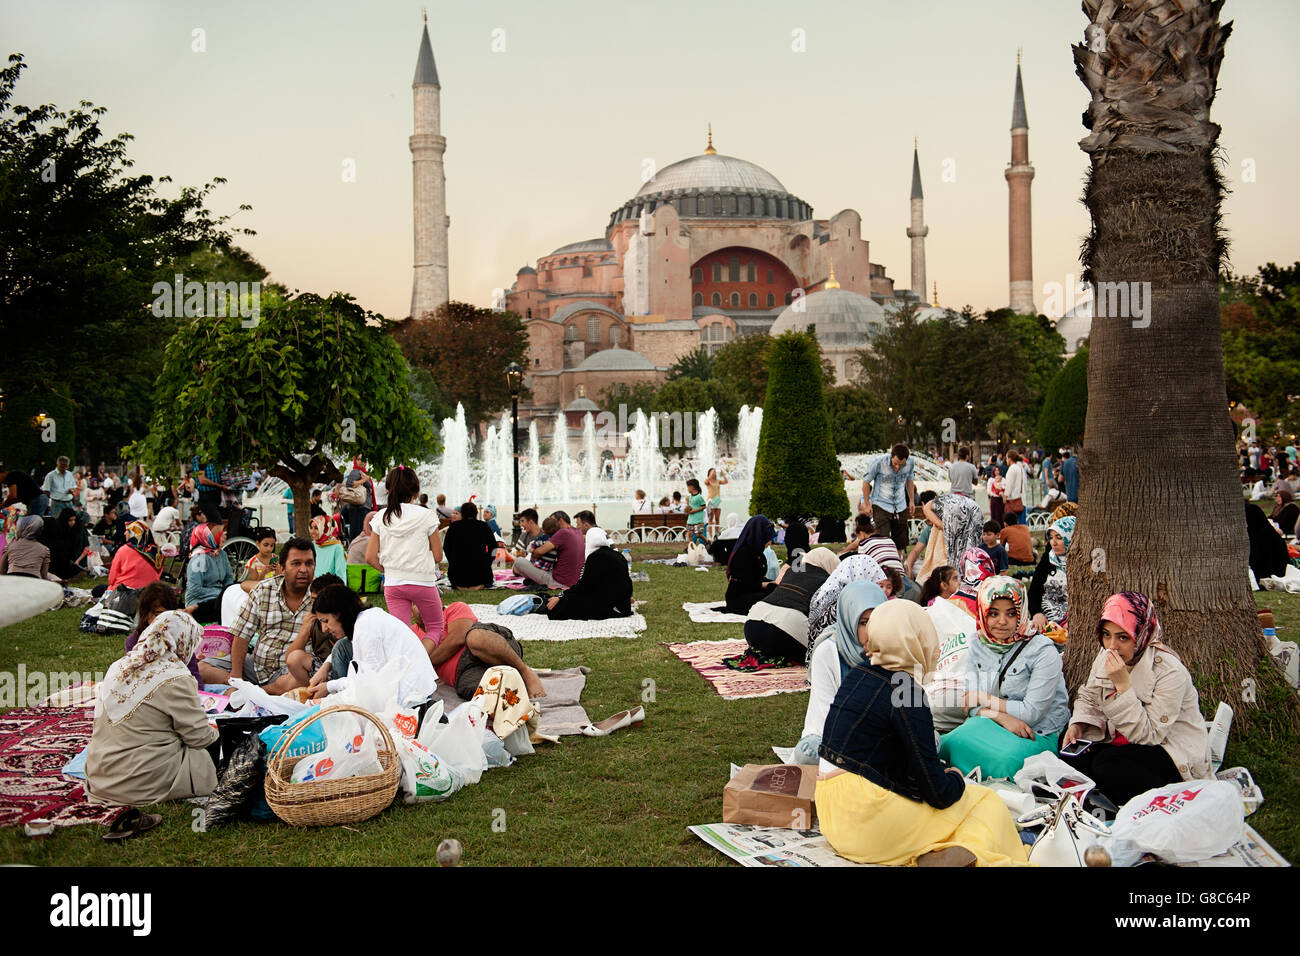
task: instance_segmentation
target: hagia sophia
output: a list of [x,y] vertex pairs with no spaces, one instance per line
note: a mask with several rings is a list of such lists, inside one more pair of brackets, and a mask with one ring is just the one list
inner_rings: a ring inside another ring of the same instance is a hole
[[[911,244],[910,288],[897,290],[884,265],[872,261],[860,214],[846,208],[823,220],[815,217],[811,206],[760,165],[716,151],[710,126],[704,151],[658,170],[610,214],[602,236],[565,244],[520,269],[498,305],[524,317],[529,339],[526,380],[532,399],[520,406],[520,419],[552,418],[562,409],[574,426],[611,385],[663,381],[674,362],[703,346],[711,355],[736,337],[756,333],[776,334],[813,325],[824,354],[834,365],[837,385],[856,375],[856,355],[893,310],[911,302],[920,305],[922,320],[943,312],[926,294],[924,201],[918,152],[914,144],[908,234]],[[448,300],[447,221],[439,114],[440,88],[426,23],[421,40],[414,83],[415,132],[410,141],[414,167],[415,267],[411,314],[421,318]],[[1009,304],[1019,311],[1034,311],[1030,247],[1030,185],[1034,171],[1028,160],[1028,130],[1020,68],[1017,63],[1012,122],[1012,155],[1006,171],[1009,193]]]

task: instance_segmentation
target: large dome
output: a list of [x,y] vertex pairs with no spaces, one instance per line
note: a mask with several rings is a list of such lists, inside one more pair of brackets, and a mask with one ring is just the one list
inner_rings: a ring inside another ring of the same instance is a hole
[[634,196],[611,214],[609,226],[653,212],[660,206],[672,206],[683,219],[791,220],[801,222],[812,218],[812,206],[787,191],[777,178],[757,165],[736,157],[720,155],[710,151],[672,164],[658,171],[654,178],[644,184]]
[[790,331],[801,331],[810,325],[814,326],[816,336],[823,349],[861,349],[867,347],[871,334],[885,326],[886,316],[883,308],[871,298],[845,289],[833,288],[812,293],[802,299],[804,309],[801,313],[795,309],[798,301],[782,311],[769,330],[771,337]]
[[675,189],[712,191],[717,189],[764,190],[786,193],[785,187],[771,173],[752,163],[735,157],[713,154],[705,154],[678,161],[661,170],[636,193],[637,198]]

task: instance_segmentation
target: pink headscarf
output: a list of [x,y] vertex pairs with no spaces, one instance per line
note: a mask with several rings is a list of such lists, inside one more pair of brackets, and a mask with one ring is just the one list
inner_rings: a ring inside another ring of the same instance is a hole
[[1112,595],[1105,603],[1097,627],[1097,637],[1100,644],[1103,633],[1103,622],[1108,621],[1120,627],[1133,638],[1135,643],[1132,663],[1136,662],[1149,644],[1160,641],[1162,630],[1156,614],[1155,605],[1148,596],[1139,592],[1127,591]]

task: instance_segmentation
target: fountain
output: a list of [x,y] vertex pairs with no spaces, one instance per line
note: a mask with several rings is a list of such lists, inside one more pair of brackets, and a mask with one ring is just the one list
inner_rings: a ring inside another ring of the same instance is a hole
[[597,483],[600,473],[600,457],[597,447],[594,420],[592,413],[588,411],[584,417],[582,463],[582,470],[583,486],[587,501],[594,502],[598,494]]
[[644,490],[653,504],[657,502],[658,477],[663,461],[658,449],[658,437],[656,425],[642,410],[638,409],[635,414],[633,427],[628,436],[627,470],[636,489]]
[[540,488],[540,458],[539,439],[536,420],[529,423],[528,454],[529,491],[528,502],[531,507],[536,505],[541,501]]
[[568,428],[564,410],[556,412],[552,453],[557,481],[552,490],[557,491],[559,500],[567,503],[570,499],[570,461],[568,453]]
[[[443,419],[441,430],[443,453],[441,467],[438,471],[441,480],[437,491],[445,494],[453,507],[467,500],[471,491],[468,429],[466,425],[463,405],[458,403],[455,419]],[[430,466],[427,478],[421,474],[421,485],[426,486],[433,477],[433,470]]]
[[[702,486],[710,468],[718,467],[718,413],[711,406],[708,410],[698,415],[697,426],[697,444],[695,457],[696,475]],[[719,468],[719,474],[723,469]]]
[[757,457],[759,440],[761,433],[763,414],[763,408],[743,405],[739,411],[737,440],[739,455],[739,464],[743,477],[752,481]]

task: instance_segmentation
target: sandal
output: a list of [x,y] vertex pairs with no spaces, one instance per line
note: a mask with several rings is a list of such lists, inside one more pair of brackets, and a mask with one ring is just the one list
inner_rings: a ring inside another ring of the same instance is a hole
[[159,814],[144,814],[137,808],[128,808],[115,819],[107,832],[103,834],[102,839],[106,842],[115,842],[127,839],[147,832],[161,825],[163,817]]

